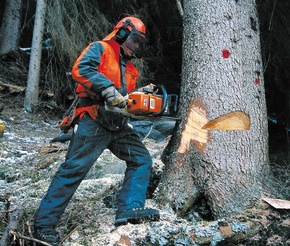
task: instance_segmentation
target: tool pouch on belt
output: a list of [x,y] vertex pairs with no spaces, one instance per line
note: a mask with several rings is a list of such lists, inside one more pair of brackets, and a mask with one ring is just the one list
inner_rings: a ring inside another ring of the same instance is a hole
[[69,131],[73,124],[73,122],[77,116],[76,112],[76,108],[77,106],[76,104],[70,112],[69,115],[65,116],[63,120],[62,121],[59,126],[61,130],[63,130],[65,134],[66,133]]

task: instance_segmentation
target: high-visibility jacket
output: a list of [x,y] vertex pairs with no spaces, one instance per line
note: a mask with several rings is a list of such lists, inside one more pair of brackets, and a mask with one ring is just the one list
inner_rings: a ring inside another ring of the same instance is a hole
[[[90,44],[86,47],[76,61],[72,69],[72,79],[78,83],[76,90],[77,96],[87,98],[96,99],[100,98],[100,92],[106,88],[113,85],[118,89],[126,88],[129,94],[135,89],[138,76],[138,72],[137,70],[130,60],[121,60],[123,59],[120,55],[120,46],[113,40],[108,40],[104,41],[97,41]],[[77,115],[83,116],[85,112],[90,114],[93,119],[97,118],[98,105],[82,107],[77,109]]]

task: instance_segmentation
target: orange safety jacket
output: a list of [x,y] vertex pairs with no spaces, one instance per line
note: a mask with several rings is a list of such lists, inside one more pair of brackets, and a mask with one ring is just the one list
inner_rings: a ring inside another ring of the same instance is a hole
[[[77,95],[81,98],[90,98],[94,100],[100,99],[100,95],[101,91],[110,86],[114,85],[116,89],[121,89],[124,85],[129,93],[136,89],[136,84],[138,76],[138,71],[129,59],[125,64],[125,68],[121,69],[120,45],[114,40],[107,40],[105,41],[97,41],[92,43],[86,47],[76,61],[72,69],[72,79],[78,83],[76,90]],[[76,108],[76,116],[82,117],[86,112],[95,120],[98,114],[98,104],[82,107]]]

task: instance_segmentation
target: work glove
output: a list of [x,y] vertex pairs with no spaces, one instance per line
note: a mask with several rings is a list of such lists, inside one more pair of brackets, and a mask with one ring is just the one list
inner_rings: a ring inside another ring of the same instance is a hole
[[124,108],[126,105],[126,101],[124,97],[112,86],[110,86],[102,91],[101,94],[102,97],[105,98],[106,101],[109,106],[119,107],[120,108]]

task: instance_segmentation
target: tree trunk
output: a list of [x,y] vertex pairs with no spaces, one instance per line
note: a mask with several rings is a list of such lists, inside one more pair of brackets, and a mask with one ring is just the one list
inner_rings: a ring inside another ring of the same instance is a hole
[[6,0],[5,10],[1,27],[0,34],[0,55],[7,54],[10,50],[14,51],[18,49],[18,46],[20,34],[21,14],[21,5],[22,1],[20,0]]
[[[179,107],[179,116],[182,120],[162,156],[166,166],[163,179],[160,184],[156,197],[161,203],[169,205],[180,215],[186,212],[200,196],[204,196],[211,209],[212,215],[216,218],[230,215],[241,210],[251,203],[251,199],[260,196],[260,189],[262,180],[268,172],[268,139],[266,106],[259,36],[259,27],[255,4],[255,0],[236,1],[184,0],[184,19],[182,80]],[[215,119],[218,124],[208,124],[209,128],[202,129],[208,122]],[[243,118],[228,117],[232,111],[237,115],[243,115]],[[250,124],[248,131],[246,127],[237,127],[237,120],[244,125]]]
[[41,60],[42,46],[43,33],[45,18],[46,0],[37,0],[36,12],[34,26],[30,60],[28,77],[27,86],[24,103],[25,110],[32,113],[36,111],[38,103],[39,85],[39,80]]

